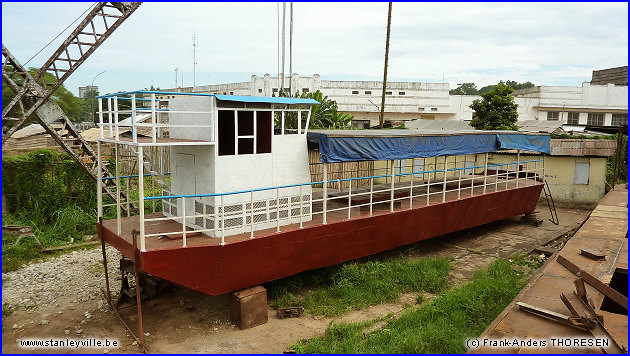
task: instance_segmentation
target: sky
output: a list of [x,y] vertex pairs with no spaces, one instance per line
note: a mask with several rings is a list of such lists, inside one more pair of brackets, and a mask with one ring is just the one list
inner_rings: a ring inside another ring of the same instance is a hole
[[[388,81],[448,82],[451,89],[464,82],[475,82],[478,88],[503,80],[530,81],[538,85],[581,86],[582,82],[590,81],[593,70],[628,65],[628,3],[393,3],[388,76]],[[66,87],[78,96],[78,86],[98,85],[101,93],[134,90],[150,87],[173,88],[175,84],[193,86],[193,32],[197,37],[195,85],[200,85],[250,81],[251,75],[278,74],[278,17],[283,4],[274,2],[250,3],[191,3],[145,2],[65,81]],[[306,77],[318,72],[323,80],[382,80],[387,19],[387,3],[338,3],[296,2],[293,6],[293,72]],[[36,3],[2,2],[2,42],[23,65],[65,28],[70,27],[25,66],[41,67],[79,22],[92,3]],[[286,70],[289,74],[288,7],[287,3]]]

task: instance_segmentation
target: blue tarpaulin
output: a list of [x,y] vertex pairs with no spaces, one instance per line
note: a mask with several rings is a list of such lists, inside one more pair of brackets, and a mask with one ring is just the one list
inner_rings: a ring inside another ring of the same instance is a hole
[[383,130],[349,131],[345,132],[320,130],[308,132],[308,140],[318,144],[322,162],[334,162],[376,160],[389,160],[419,158],[452,155],[459,155],[491,152],[503,149],[516,149],[548,153],[550,152],[550,139],[549,135],[531,134],[491,133],[487,131],[476,133],[468,132],[464,133],[436,134],[414,132],[414,130]]

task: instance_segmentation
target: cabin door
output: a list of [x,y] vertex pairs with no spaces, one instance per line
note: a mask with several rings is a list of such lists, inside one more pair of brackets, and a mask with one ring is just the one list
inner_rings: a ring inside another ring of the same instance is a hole
[[196,168],[195,163],[196,157],[192,154],[177,153],[176,172],[179,188],[177,193],[180,195],[190,195],[197,194],[196,183],[197,179],[196,174]]

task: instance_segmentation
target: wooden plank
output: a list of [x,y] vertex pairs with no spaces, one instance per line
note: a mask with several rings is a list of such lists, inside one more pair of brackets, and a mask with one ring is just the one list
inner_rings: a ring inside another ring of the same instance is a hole
[[561,255],[558,255],[557,262],[579,277],[583,279],[587,283],[594,287],[612,300],[619,305],[628,311],[628,299],[624,296],[599,280],[587,272],[579,268],[578,266],[571,262]]

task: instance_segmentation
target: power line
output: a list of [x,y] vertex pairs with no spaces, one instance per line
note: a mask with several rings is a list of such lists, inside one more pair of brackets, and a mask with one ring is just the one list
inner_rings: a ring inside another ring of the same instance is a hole
[[96,3],[92,5],[87,9],[80,15],[70,24],[63,30],[54,38],[40,50],[27,61],[22,65],[25,66],[45,49],[60,36],[71,26],[77,21],[82,18],[83,18],[85,14],[95,6],[96,6]]

